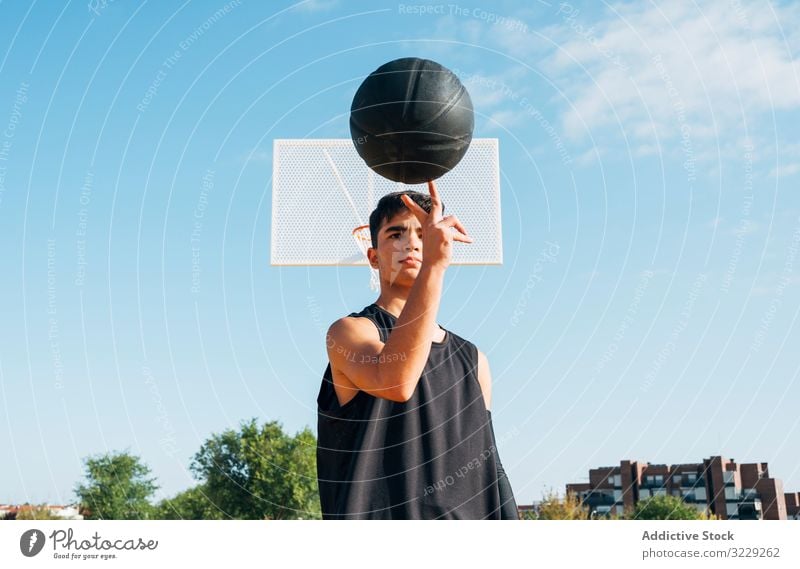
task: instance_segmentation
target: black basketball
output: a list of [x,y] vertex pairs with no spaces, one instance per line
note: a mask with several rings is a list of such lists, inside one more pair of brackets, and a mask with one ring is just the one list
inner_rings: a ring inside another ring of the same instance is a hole
[[471,141],[474,125],[473,106],[467,90],[455,74],[435,61],[416,58],[402,58],[384,64],[367,77],[356,92],[351,106],[350,129],[354,144],[361,158],[377,173],[391,180],[408,184],[417,184],[436,179],[455,167],[465,154]]

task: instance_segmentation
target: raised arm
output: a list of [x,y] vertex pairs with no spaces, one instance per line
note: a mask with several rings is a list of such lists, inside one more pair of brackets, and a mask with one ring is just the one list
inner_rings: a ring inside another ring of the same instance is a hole
[[346,380],[338,382],[352,388],[363,390],[373,396],[404,403],[412,396],[429,356],[444,277],[444,268],[426,267],[424,261],[404,308],[398,319],[386,344],[380,341],[377,330],[372,323],[362,318],[343,318],[334,323],[328,331],[327,342],[328,355],[334,372],[343,375]]
[[427,212],[407,196],[403,196],[404,205],[418,218],[422,227],[422,261],[420,269],[401,313],[386,344],[382,343],[373,325],[358,318],[342,318],[329,329],[327,340],[329,357],[334,372],[345,386],[366,391],[374,396],[401,402],[407,401],[414,392],[430,353],[443,286],[444,275],[452,257],[452,241],[473,242],[456,216],[442,217],[442,205],[434,184],[430,181],[431,211]]

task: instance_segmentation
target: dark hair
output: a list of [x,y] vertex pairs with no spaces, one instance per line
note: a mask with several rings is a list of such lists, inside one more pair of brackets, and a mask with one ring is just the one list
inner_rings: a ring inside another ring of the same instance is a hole
[[[390,193],[382,197],[378,202],[375,208],[370,215],[369,224],[372,247],[377,249],[378,234],[382,226],[400,212],[407,209],[400,196],[404,194],[409,196],[413,201],[429,213],[432,206],[431,199],[428,194],[410,190],[404,190]],[[442,213],[444,210],[444,205],[442,202]]]

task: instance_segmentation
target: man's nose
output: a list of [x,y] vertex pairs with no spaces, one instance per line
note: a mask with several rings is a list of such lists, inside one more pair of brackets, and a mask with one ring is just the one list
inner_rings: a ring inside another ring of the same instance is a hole
[[417,234],[417,233],[412,231],[408,233],[408,237],[405,241],[405,248],[411,250],[419,250],[421,245],[421,238]]

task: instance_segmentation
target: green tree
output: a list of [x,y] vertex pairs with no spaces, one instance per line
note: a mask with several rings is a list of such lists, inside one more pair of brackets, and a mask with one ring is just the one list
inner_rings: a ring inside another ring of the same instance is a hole
[[177,520],[181,519],[200,520],[223,519],[227,518],[211,500],[208,494],[208,490],[203,483],[182,492],[171,498],[165,499],[158,503],[155,509],[155,518],[165,520]]
[[212,502],[228,517],[236,519],[278,519],[321,518],[316,473],[316,440],[310,429],[306,428],[292,437],[284,433],[280,423],[276,421],[266,423],[259,428],[255,419],[242,423],[239,432],[230,429],[207,440],[195,456],[191,468],[197,478],[202,481]]
[[538,508],[538,519],[543,520],[584,520],[589,518],[588,513],[578,497],[575,493],[569,492],[562,498],[553,490],[551,489],[543,495],[543,499]]
[[627,519],[648,520],[698,520],[713,519],[712,517],[700,512],[693,506],[685,502],[679,497],[667,495],[661,495],[645,499],[638,502],[632,512],[627,515]]
[[81,512],[86,519],[127,520],[150,519],[154,511],[149,500],[158,487],[153,479],[149,478],[150,470],[139,458],[125,452],[104,454],[84,459],[86,484],[77,484],[75,490],[80,506]]

